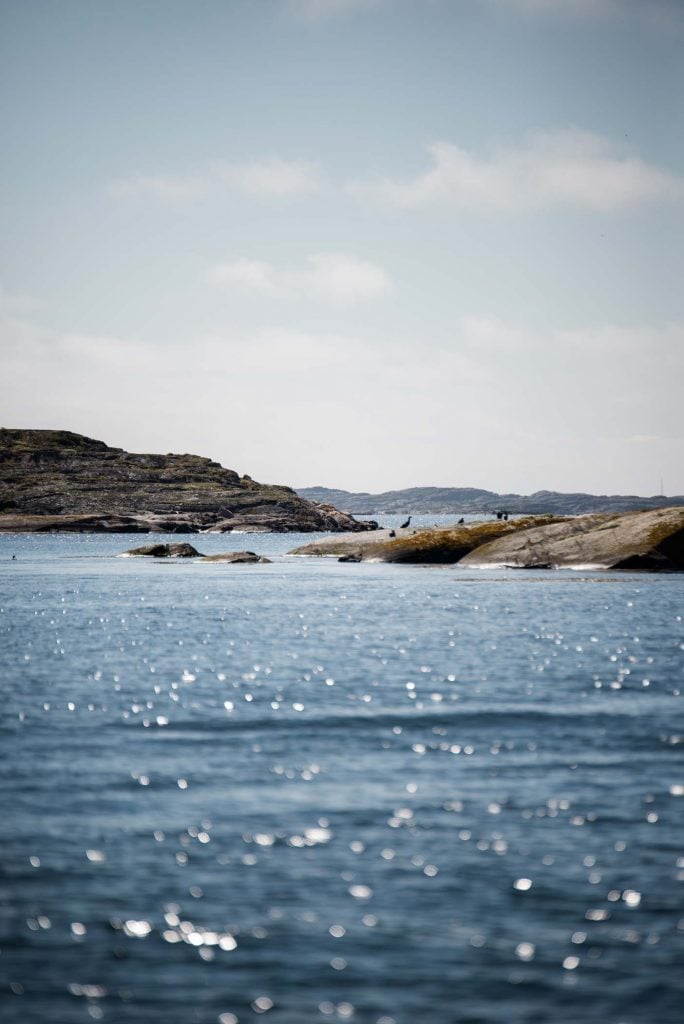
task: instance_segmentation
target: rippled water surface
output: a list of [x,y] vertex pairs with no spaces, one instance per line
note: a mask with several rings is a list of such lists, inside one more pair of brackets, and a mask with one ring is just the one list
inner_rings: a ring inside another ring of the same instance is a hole
[[683,855],[681,848],[684,781],[680,687],[684,679],[684,578],[668,576],[483,571],[360,564],[286,557],[285,551],[311,536],[187,537],[206,552],[248,547],[274,558],[271,565],[225,565],[116,558],[117,553],[146,539],[123,536],[0,537],[0,641],[3,687],[0,933],[3,1021],[71,1024],[91,1020],[145,1024],[350,1021],[362,1024],[550,1024],[674,1024],[682,1019]]

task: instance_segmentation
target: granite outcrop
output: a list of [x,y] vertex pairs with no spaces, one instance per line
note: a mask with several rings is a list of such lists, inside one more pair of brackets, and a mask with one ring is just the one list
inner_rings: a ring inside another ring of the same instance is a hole
[[0,429],[0,532],[97,532],[142,533],[363,531],[374,529],[376,524],[358,520],[328,504],[308,501],[286,486],[262,484],[206,458],[190,454],[134,454],[70,431]]
[[667,572],[684,571],[684,507],[617,514],[591,515],[572,517],[563,522],[536,527],[497,538],[477,547],[461,560],[464,566],[508,566],[516,568],[567,567],[632,571]]
[[374,535],[356,536],[350,534],[321,539],[293,550],[290,554],[335,556],[347,562],[367,561],[449,565],[457,563],[471,567],[501,567],[527,569],[578,568],[630,571],[671,572],[684,571],[684,507],[635,512],[562,517],[546,516],[528,516],[517,519],[398,531],[383,530]]

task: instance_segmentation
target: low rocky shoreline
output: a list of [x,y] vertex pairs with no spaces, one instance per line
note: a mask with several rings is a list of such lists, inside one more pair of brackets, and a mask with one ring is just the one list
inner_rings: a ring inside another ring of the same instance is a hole
[[355,562],[364,561],[448,565],[458,563],[470,567],[505,567],[525,569],[575,568],[606,569],[627,571],[684,572],[684,507],[615,514],[611,513],[566,517],[530,516],[514,520],[393,531],[383,530],[373,534],[359,536],[351,534],[321,539],[293,550],[290,554],[316,556],[336,556],[340,561]]
[[247,515],[236,514],[229,518],[220,513],[201,513],[157,514],[148,512],[76,514],[40,514],[0,513],[0,533],[160,533],[183,534],[216,533],[260,533],[363,532],[377,530],[377,522],[359,520],[330,506],[312,506],[310,508],[260,511]]

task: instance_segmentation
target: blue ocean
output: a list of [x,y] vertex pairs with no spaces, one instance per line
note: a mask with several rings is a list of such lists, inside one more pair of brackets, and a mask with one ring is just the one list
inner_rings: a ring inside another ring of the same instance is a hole
[[482,570],[339,562],[286,555],[315,535],[211,535],[157,540],[189,540],[206,553],[247,548],[270,557],[273,564],[235,565],[117,557],[150,538],[127,535],[0,536],[0,661],[3,681],[0,903],[0,1013],[7,1024],[74,1024],[100,1019],[113,1024],[313,1024],[680,1024],[684,1002],[683,938],[684,684],[684,578],[672,575]]

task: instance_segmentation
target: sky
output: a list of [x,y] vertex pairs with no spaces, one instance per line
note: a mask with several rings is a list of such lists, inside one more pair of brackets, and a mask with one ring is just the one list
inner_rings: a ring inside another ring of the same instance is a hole
[[0,426],[69,429],[132,451],[197,453],[265,482],[374,491],[415,486],[466,486],[526,494],[542,489],[654,495],[684,493],[684,4],[677,0],[112,0],[0,0],[0,120],[4,153],[0,168]]

